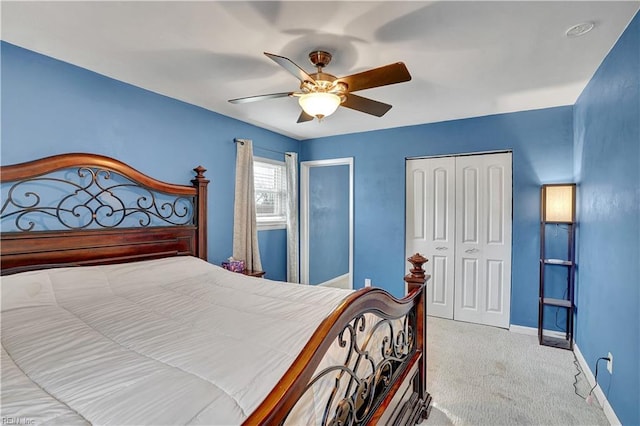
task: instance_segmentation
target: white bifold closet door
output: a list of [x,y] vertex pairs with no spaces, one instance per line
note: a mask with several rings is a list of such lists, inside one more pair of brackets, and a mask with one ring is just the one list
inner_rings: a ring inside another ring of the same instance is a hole
[[407,160],[406,189],[406,256],[419,252],[429,259],[425,268],[431,276],[428,286],[428,315],[507,328],[510,320],[511,260],[512,161],[511,153],[475,155],[416,159]]

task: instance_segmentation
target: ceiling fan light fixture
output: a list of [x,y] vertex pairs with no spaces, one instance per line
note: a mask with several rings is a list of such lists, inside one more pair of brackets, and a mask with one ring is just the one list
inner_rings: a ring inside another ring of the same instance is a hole
[[321,119],[334,113],[340,104],[341,102],[341,97],[333,93],[319,92],[305,94],[299,97],[299,104],[306,114]]

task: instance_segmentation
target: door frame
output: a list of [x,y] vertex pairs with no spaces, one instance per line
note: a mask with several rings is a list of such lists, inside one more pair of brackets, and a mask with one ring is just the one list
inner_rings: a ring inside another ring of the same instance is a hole
[[442,154],[436,155],[431,155],[417,156],[405,157],[405,173],[406,171],[406,161],[410,160],[425,159],[439,158],[454,157],[475,156],[479,155],[496,154],[504,154],[509,153],[513,155],[513,150],[507,150],[496,150],[484,151],[461,153]]
[[309,177],[310,169],[314,167],[323,167],[345,165],[349,166],[349,233],[348,237],[349,249],[349,273],[348,281],[349,289],[353,289],[353,264],[354,258],[353,254],[354,216],[354,161],[353,157],[346,157],[341,158],[307,161],[300,162],[300,223],[301,227],[300,250],[300,282],[303,284],[309,284]]

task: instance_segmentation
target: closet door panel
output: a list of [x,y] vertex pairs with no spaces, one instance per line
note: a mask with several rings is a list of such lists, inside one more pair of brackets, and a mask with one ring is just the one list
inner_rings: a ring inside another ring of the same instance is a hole
[[504,187],[504,170],[499,167],[492,166],[488,168],[487,177],[488,200],[487,225],[487,244],[504,244],[504,224],[505,220],[504,213],[505,206]]
[[458,212],[462,215],[461,228],[457,228],[462,230],[461,237],[462,243],[478,243],[478,194],[479,190],[478,173],[478,169],[474,167],[465,167],[461,172],[462,179],[460,179],[461,185],[461,197],[459,197],[460,202],[457,205]]
[[455,162],[453,157],[447,158],[407,160],[406,181],[407,188],[406,193],[406,251],[407,257],[417,252],[422,254],[429,260],[424,266],[426,271],[431,277],[427,292],[427,311],[429,315],[453,319],[454,285],[455,207]]
[[452,289],[448,285],[446,279],[448,275],[447,273],[448,265],[447,258],[446,256],[434,255],[432,269],[433,273],[432,278],[433,285],[430,299],[433,304],[443,306],[447,306],[447,297],[449,293],[452,293]]
[[[456,254],[454,287],[455,299],[453,319],[508,328],[510,317],[510,279],[511,241],[511,153],[456,157],[456,182],[459,186],[456,197],[458,217],[456,221],[456,228],[462,231],[456,241],[455,250]],[[468,265],[473,261],[476,268],[475,272],[474,293],[470,289]],[[476,298],[472,305],[469,298],[472,293]]]
[[461,298],[460,308],[463,310],[468,310],[477,311],[478,307],[478,263],[477,259],[464,258],[461,260],[462,266],[462,274],[460,278],[461,283],[460,285],[461,291],[458,292]]
[[482,319],[482,324],[508,328],[510,323],[511,280],[512,208],[512,162],[511,153],[487,155],[483,158],[486,175],[487,200],[486,219],[487,238],[483,248],[483,259],[485,272],[484,297],[484,309]]
[[504,290],[504,262],[500,260],[493,260],[489,259],[486,264],[487,277],[486,280],[487,286],[485,307],[486,306],[486,311],[500,314],[503,313],[503,302],[502,297]]

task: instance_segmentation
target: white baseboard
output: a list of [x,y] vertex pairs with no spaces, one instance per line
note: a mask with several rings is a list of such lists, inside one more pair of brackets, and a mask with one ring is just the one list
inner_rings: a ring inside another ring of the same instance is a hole
[[532,335],[533,335],[537,336],[538,332],[537,328],[515,325],[511,324],[509,328],[509,331],[521,334]]
[[[595,388],[593,392],[605,415],[610,424],[616,426],[621,425],[621,423],[607,399],[599,384]],[[595,378],[588,365],[585,359],[581,353],[578,346],[574,341],[573,347],[574,349],[574,353],[579,364],[586,377],[590,387],[593,387],[596,383]]]
[[351,274],[347,273],[340,276],[334,278],[324,282],[317,285],[320,286],[324,286],[338,288],[347,289],[351,289],[350,280],[350,275]]
[[[516,333],[528,335],[532,335],[537,336],[538,334],[538,329],[533,327],[529,327],[516,325],[510,325],[509,330]],[[564,332],[544,329],[544,335],[546,336],[560,338],[564,338],[566,337]]]

